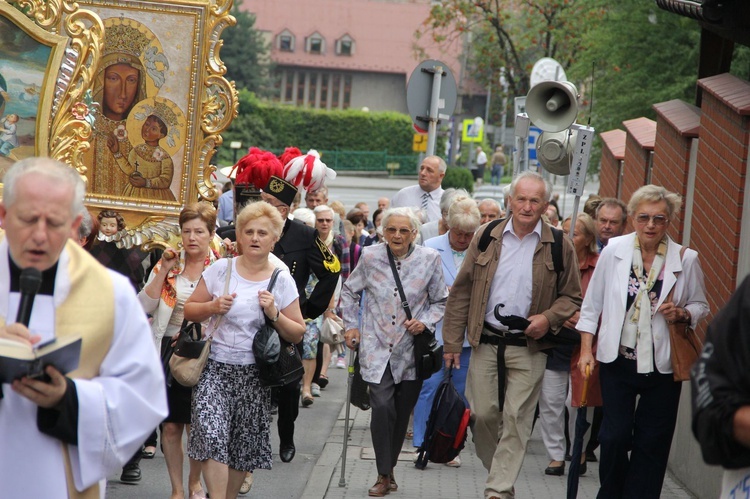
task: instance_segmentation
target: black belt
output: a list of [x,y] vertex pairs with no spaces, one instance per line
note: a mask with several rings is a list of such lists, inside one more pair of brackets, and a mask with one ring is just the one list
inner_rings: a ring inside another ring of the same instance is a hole
[[524,333],[511,333],[507,331],[503,331],[485,322],[483,326],[488,331],[493,334],[488,334],[484,332],[480,335],[479,344],[486,344],[497,345],[501,344],[515,346],[527,346],[528,344],[526,336]]

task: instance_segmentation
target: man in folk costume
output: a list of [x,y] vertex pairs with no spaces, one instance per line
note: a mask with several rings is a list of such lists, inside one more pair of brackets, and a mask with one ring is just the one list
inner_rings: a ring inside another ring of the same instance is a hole
[[[289,208],[297,192],[295,185],[277,176],[272,176],[263,190],[262,199],[277,208],[286,221],[280,240],[276,244],[272,252],[288,266],[297,285],[300,298],[300,306],[305,319],[315,319],[327,309],[336,287],[340,270],[340,263],[336,257],[318,237],[316,230],[298,221],[288,219]],[[278,389],[277,395],[278,407],[278,428],[280,440],[280,457],[283,462],[289,462],[294,458],[296,450],[294,442],[295,421],[299,412],[300,384],[296,381]],[[321,186],[325,178],[332,178],[328,172],[320,169],[320,164],[313,165],[314,159],[288,173],[291,165],[298,160],[304,161],[307,156],[301,156],[288,162],[285,168],[289,176],[300,174],[303,182],[306,178],[313,190]],[[309,297],[304,293],[311,273],[317,277],[318,281]],[[315,171],[307,170],[309,164]]]
[[[77,171],[49,158],[30,158],[15,164],[4,176],[4,198],[0,206],[0,220],[6,232],[0,247],[0,338],[30,345],[81,335],[82,344],[78,369],[64,375],[50,365],[45,370],[48,380],[24,378],[2,385],[3,397],[0,402],[0,497],[89,498],[104,497],[106,477],[123,465],[167,414],[164,377],[143,310],[126,278],[101,266],[69,237],[79,229],[85,187]],[[32,266],[42,272],[42,285],[31,312],[30,328],[14,322],[19,302],[19,285],[21,270]]]

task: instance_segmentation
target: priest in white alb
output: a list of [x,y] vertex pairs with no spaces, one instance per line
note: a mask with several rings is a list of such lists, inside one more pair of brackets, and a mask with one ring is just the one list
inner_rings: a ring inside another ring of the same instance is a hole
[[[32,345],[75,337],[83,338],[78,368],[64,375],[52,366],[46,366],[47,380],[24,377],[2,385],[0,404],[0,497],[60,499],[75,498],[104,498],[107,475],[120,469],[167,414],[164,378],[145,315],[127,279],[101,266],[71,239],[80,224],[85,188],[80,176],[74,169],[48,158],[29,158],[15,164],[5,173],[3,199],[0,203],[0,219],[5,235],[0,245],[0,337]],[[21,270],[32,266],[42,272],[41,287],[34,300],[28,328],[16,322]]]

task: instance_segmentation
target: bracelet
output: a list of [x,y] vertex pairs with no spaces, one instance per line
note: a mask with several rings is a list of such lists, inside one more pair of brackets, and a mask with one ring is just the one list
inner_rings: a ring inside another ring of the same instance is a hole
[[275,317],[273,318],[269,318],[269,319],[272,323],[276,323],[279,319],[280,315],[280,311],[277,306],[277,313]]

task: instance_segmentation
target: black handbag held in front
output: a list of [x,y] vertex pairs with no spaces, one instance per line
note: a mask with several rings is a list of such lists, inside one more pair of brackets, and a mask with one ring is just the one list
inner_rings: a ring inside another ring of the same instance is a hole
[[[413,336],[414,346],[414,352],[416,372],[418,380],[425,380],[429,378],[443,366],[443,346],[439,345],[435,337],[435,333],[426,328],[422,333]],[[411,320],[412,316],[396,267],[393,255],[389,247],[385,246],[396,284],[407,319]]]

